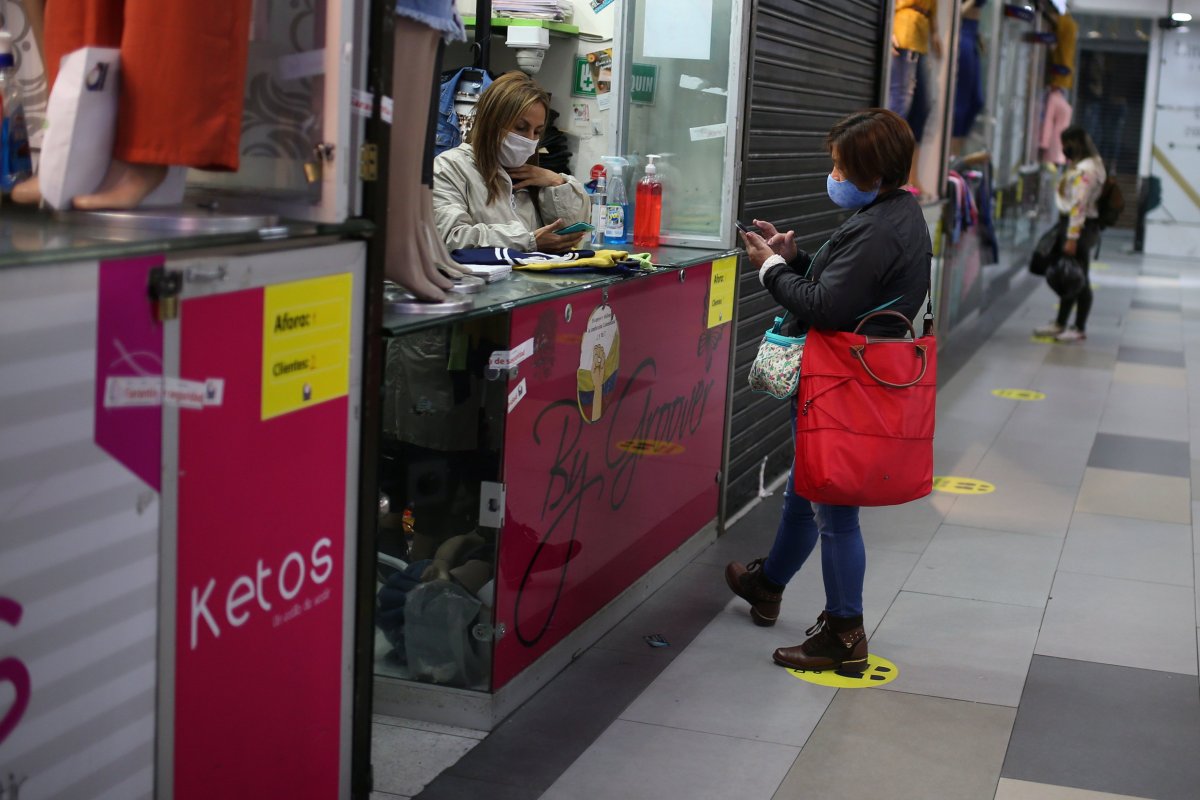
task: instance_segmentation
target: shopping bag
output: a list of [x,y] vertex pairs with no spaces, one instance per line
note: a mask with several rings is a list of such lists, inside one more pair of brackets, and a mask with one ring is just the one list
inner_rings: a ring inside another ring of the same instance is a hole
[[1048,269],[1061,252],[1061,243],[1063,232],[1061,223],[1056,223],[1053,227],[1046,231],[1038,241],[1031,255],[1029,266],[1029,270],[1033,275],[1044,276]]
[[1063,300],[1071,300],[1077,297],[1087,284],[1087,276],[1080,261],[1075,257],[1063,254],[1052,262],[1045,274],[1046,282],[1054,292]]
[[765,333],[750,369],[748,383],[752,391],[763,393],[780,400],[787,399],[795,394],[799,380],[805,337],[786,337],[781,332],[787,314],[782,317],[776,317],[772,328]]
[[100,185],[107,172],[111,160],[118,108],[119,50],[114,48],[86,47],[64,56],[47,106],[46,121],[39,171],[40,192],[53,209],[70,209],[73,197],[94,192]]
[[[856,506],[898,505],[928,495],[932,490],[936,389],[936,343],[932,331],[932,315],[926,317],[925,333],[918,339],[907,317],[896,311],[879,311],[865,317],[853,333],[809,331],[805,345],[804,364],[797,399],[795,491],[806,499],[826,504]],[[864,323],[882,316],[898,317],[907,325],[911,338],[885,338],[860,335]]]

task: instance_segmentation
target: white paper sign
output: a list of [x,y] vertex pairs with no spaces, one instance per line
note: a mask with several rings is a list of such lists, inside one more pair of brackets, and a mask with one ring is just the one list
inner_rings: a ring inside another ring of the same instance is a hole
[[200,409],[204,408],[205,388],[205,383],[174,378],[163,378],[163,405],[192,409]]
[[104,402],[104,408],[140,407],[164,405],[195,409],[200,409],[206,406],[219,406],[223,404],[224,379],[212,378],[202,381],[196,381],[156,376],[111,376],[106,379]]
[[280,57],[277,63],[277,69],[278,77],[283,81],[295,80],[322,74],[325,72],[325,49],[317,49]]
[[710,60],[713,8],[713,0],[645,0],[645,9],[643,39],[643,57],[652,58]]
[[365,118],[370,118],[373,112],[373,95],[369,92],[363,90],[355,89],[352,93],[351,99],[352,113]]
[[393,119],[393,109],[394,103],[392,97],[384,96],[381,100],[381,117],[385,123],[391,124]]
[[224,381],[223,379],[210,378],[204,382],[204,399],[203,404],[206,406],[219,406],[223,404]]
[[530,338],[513,349],[506,351],[496,351],[490,356],[488,367],[496,369],[507,369],[518,365],[533,355],[534,351],[534,339]]
[[162,403],[163,389],[163,382],[160,376],[109,376],[105,383],[104,408],[115,408],[157,406]]
[[727,123],[721,123],[710,125],[691,128],[689,132],[691,141],[698,141],[717,138],[722,138],[726,135],[727,127]]
[[519,403],[527,395],[527,384],[526,379],[522,379],[509,395],[508,404],[508,411],[511,413]]

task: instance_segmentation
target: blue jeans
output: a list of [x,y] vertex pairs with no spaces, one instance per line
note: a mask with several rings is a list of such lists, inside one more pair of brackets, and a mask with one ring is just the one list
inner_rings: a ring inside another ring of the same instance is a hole
[[454,0],[395,0],[395,13],[432,28],[442,33],[445,41],[465,41],[467,37],[463,24],[456,10]]
[[[794,462],[785,491],[783,511],[773,546],[763,567],[763,573],[769,581],[785,587],[807,560],[819,539],[821,543],[822,570],[826,597],[826,613],[836,617],[854,617],[863,614],[862,597],[866,566],[865,548],[859,523],[859,507],[837,506],[810,502],[795,492],[793,479],[796,466]],[[796,408],[793,404],[793,423]]]
[[900,50],[898,55],[891,56],[891,69],[888,101],[887,105],[888,109],[907,119],[912,109],[917,80],[918,61],[919,57],[916,52],[905,50]]

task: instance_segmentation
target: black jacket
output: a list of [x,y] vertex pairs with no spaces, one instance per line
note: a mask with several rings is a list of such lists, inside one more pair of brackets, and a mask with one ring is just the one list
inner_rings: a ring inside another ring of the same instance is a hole
[[[791,315],[783,333],[796,337],[810,329],[853,332],[862,314],[894,300],[887,310],[895,310],[912,320],[922,308],[929,291],[932,248],[927,225],[918,202],[910,192],[899,189],[881,196],[852,216],[835,231],[826,245],[814,257],[802,252],[788,265],[776,265],[762,278],[765,288]],[[895,316],[869,322],[861,332],[869,335],[895,337],[906,335],[907,329]]]

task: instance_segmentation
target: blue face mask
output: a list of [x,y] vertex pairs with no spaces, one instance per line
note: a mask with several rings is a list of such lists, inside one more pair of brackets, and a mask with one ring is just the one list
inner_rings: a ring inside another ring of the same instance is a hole
[[848,209],[855,209],[863,207],[875,200],[878,194],[878,188],[868,191],[861,190],[849,180],[837,181],[830,173],[827,177],[827,192],[831,200],[838,206]]

